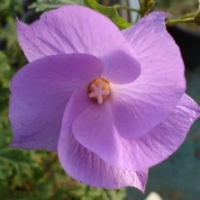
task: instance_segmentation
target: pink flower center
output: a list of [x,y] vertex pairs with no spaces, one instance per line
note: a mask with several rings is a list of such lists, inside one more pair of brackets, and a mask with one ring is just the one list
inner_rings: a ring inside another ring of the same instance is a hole
[[104,100],[108,98],[110,94],[110,87],[109,82],[104,79],[100,78],[98,78],[94,80],[90,83],[89,88],[89,98],[90,98],[96,101],[100,104],[102,104]]

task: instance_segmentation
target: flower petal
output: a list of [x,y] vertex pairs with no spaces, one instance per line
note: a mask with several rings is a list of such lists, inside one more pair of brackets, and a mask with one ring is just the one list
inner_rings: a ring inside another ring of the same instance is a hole
[[112,116],[109,112],[109,108],[106,107],[104,101],[104,105],[99,105],[93,104],[89,106],[78,115],[75,119],[72,125],[72,131],[75,137],[81,144],[101,157],[103,156],[110,157],[111,154],[114,158],[115,156],[115,152],[117,149],[117,147],[115,143],[115,137],[118,133],[114,130]]
[[[110,78],[112,82],[125,83],[130,82],[136,79],[140,73],[140,64],[136,59],[136,55],[131,47],[118,29],[108,18],[88,8],[80,6],[64,6],[57,9],[44,13],[39,20],[29,26],[26,25],[19,21],[18,22],[18,36],[19,42],[25,54],[29,61],[32,61],[45,56],[66,53],[84,53],[93,55],[101,59],[105,62],[105,77]],[[121,70],[125,73],[122,77],[120,71]],[[117,68],[117,73],[113,70]]]
[[[70,102],[67,106],[63,120],[62,125],[65,129],[63,127],[63,131],[66,130],[66,135],[68,130],[72,129],[73,133],[78,142],[82,144],[85,147],[102,157],[104,156],[109,159],[111,155],[114,158],[118,159],[118,157],[115,157],[115,151],[117,150],[115,144],[114,132],[112,129],[112,120],[110,119],[110,115],[105,107],[105,101],[104,105],[100,105],[91,101],[88,96],[85,92],[81,90],[77,90],[71,97]],[[116,162],[120,162],[117,159]]]
[[62,134],[61,132],[61,137],[59,141],[58,150],[59,158],[62,165],[65,170],[70,176],[83,183],[94,187],[98,187],[110,189],[118,189],[123,187],[130,186],[135,187],[144,192],[148,174],[148,170],[141,170],[137,172],[131,171],[126,171],[116,168],[100,159],[99,157],[82,146],[75,140],[71,133],[68,132],[68,134]]
[[[124,162],[126,161],[127,166],[129,166],[136,170],[143,168],[148,168],[152,166],[157,164],[165,159],[178,149],[178,148],[184,141],[188,131],[189,131],[190,127],[195,120],[200,117],[200,109],[194,101],[188,96],[184,94],[181,99],[179,103],[167,120],[162,123],[150,131],[150,132],[139,139],[131,141],[125,140],[121,140],[121,147],[118,147],[122,150],[122,155],[128,155],[124,157]],[[123,159],[121,156],[119,159]]]
[[56,150],[63,115],[69,99],[74,90],[79,86],[87,95],[88,85],[94,78],[99,77],[103,69],[103,63],[98,59],[93,56],[81,54],[76,54],[66,55],[62,54],[62,55],[49,56],[38,60],[31,63],[21,69],[14,78],[12,82],[11,88],[10,111],[9,116],[15,137],[11,146],[32,149],[45,148],[49,150]]
[[[90,185],[94,187],[101,187],[105,188],[116,189],[127,186],[131,186],[136,187],[142,191],[144,191],[147,179],[148,170],[141,170],[137,172],[131,171],[126,171],[116,168],[102,160],[96,155],[82,146],[74,137],[70,127],[72,123],[76,117],[84,108],[88,107],[91,102],[86,99],[81,99],[80,103],[76,104],[78,101],[76,100],[84,97],[85,95],[82,90],[77,90],[72,96],[69,102],[64,115],[63,120],[60,138],[59,137],[58,152],[60,161],[63,167],[68,174],[74,178],[86,184]],[[75,108],[74,105],[78,105]]]
[[[116,95],[115,106],[114,110],[115,122],[120,134],[124,137],[130,139],[134,139],[143,135],[168,117],[175,107],[183,94],[185,89],[184,67],[180,52],[177,46],[170,35],[167,33],[164,22],[166,15],[165,13],[153,12],[139,21],[135,26],[124,31],[123,34],[135,50],[141,64],[141,74],[133,83],[116,87],[113,89]],[[131,119],[132,123],[129,123]]]
[[[131,167],[129,168],[125,166],[124,159],[118,159],[123,156],[121,153],[120,147],[121,143],[119,135],[116,131],[115,127],[113,125],[111,117],[112,117],[109,111],[109,101],[105,102],[101,105],[95,103],[90,100],[84,91],[80,90],[76,90],[73,94],[67,106],[63,120],[62,125],[62,129],[61,134],[64,138],[68,133],[68,131],[72,129],[73,134],[76,140],[83,146],[90,151],[94,153],[103,160],[111,165],[121,169],[121,165],[126,170],[132,171]],[[65,139],[60,139],[61,141]]]
[[111,121],[111,115],[109,115],[109,111],[104,110],[101,114],[101,110],[91,108],[91,106],[80,113],[73,123],[72,128],[73,133],[78,142],[88,149],[93,152],[106,162],[114,166],[123,170],[132,170],[137,171],[141,169],[145,169],[157,164],[168,157],[170,155],[182,144],[191,125],[196,119],[200,117],[200,109],[192,99],[185,94],[181,99],[178,105],[168,119],[153,129],[141,138],[133,140],[128,140],[120,136],[115,127]]

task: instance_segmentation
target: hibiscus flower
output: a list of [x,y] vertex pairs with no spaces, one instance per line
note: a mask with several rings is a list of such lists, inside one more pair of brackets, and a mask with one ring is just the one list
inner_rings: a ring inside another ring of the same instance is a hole
[[66,172],[75,179],[91,186],[116,189],[127,186],[132,186],[144,191],[149,168],[161,162],[173,153],[183,142],[191,125],[199,116],[200,110],[196,103],[185,93],[185,87],[184,66],[179,49],[166,30],[164,22],[167,14],[160,12],[154,12],[143,18],[135,25],[125,30],[121,31],[106,17],[90,9],[79,6],[65,6],[54,10],[44,13],[39,20],[30,25],[18,21],[18,36],[19,42],[29,62],[14,76],[11,87],[10,112],[9,116],[14,135],[12,146],[27,149],[45,149],[58,152],[60,162]]

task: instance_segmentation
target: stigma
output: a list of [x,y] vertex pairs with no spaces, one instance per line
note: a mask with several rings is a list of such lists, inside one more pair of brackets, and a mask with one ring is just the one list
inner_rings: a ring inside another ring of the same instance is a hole
[[102,104],[104,100],[105,100],[109,97],[110,93],[110,87],[109,82],[104,79],[100,78],[98,78],[94,80],[89,84],[89,98],[90,98],[96,101],[100,104]]

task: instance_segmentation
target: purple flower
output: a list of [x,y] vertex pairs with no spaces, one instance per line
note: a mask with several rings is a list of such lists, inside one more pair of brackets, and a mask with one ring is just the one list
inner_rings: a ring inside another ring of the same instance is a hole
[[164,21],[167,14],[159,12],[154,12],[145,17],[132,27],[121,32],[110,20],[98,13],[87,8],[78,6],[65,6],[43,14],[42,18],[29,26],[18,21],[18,34],[19,42],[30,63],[21,69],[14,78],[11,86],[10,119],[14,135],[12,146],[29,149],[37,149],[44,148],[51,151],[58,151],[59,159],[66,172],[74,178],[86,184],[96,187],[111,188],[115,189],[127,186],[133,186],[143,191],[147,180],[148,168],[164,160],[176,150],[184,140],[191,125],[199,116],[200,110],[196,104],[185,92],[184,66],[179,49],[165,28]]

